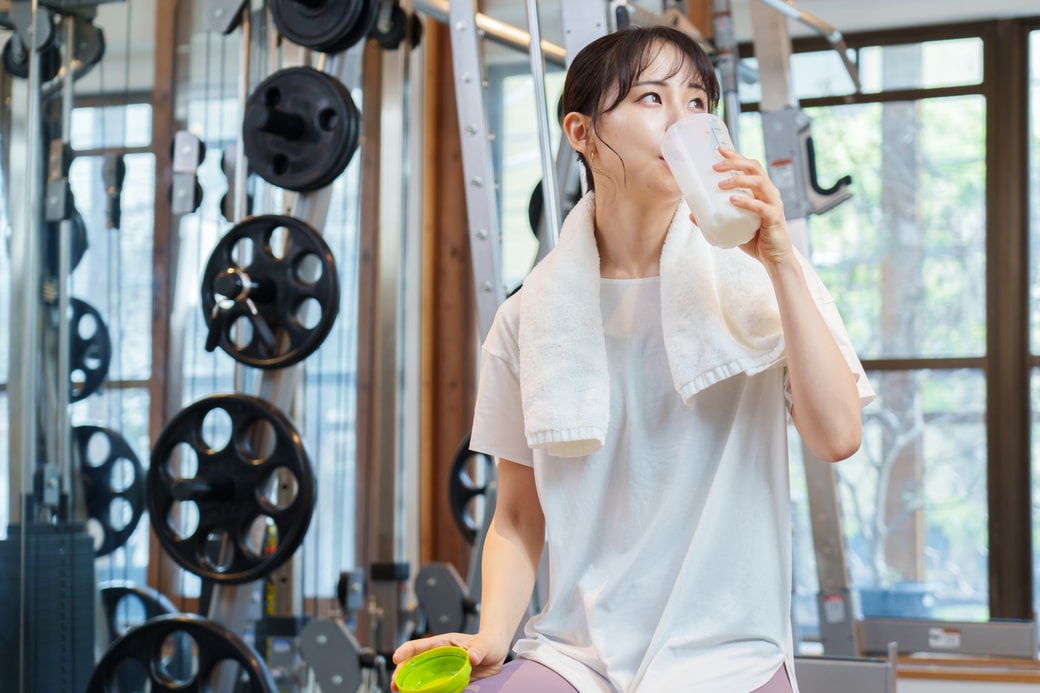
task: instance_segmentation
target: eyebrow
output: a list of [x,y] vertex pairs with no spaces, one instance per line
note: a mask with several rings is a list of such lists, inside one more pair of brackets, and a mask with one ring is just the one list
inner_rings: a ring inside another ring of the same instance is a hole
[[[632,87],[634,88],[646,86],[663,86],[667,85],[667,82],[663,80],[646,80],[633,83]],[[691,82],[686,85],[687,88],[699,89],[706,92],[705,86],[699,82]]]

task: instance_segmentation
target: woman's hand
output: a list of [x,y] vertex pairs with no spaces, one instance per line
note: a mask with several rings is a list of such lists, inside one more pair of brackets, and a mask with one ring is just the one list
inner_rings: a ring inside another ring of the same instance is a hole
[[[399,666],[409,659],[432,648],[455,645],[467,650],[472,667],[471,679],[476,680],[496,674],[501,670],[509,650],[509,642],[504,644],[478,634],[449,633],[410,641],[403,644],[393,653],[392,660],[395,665]],[[396,670],[390,686],[393,691],[397,691]]]
[[775,263],[791,256],[792,243],[787,229],[780,192],[769,178],[761,163],[743,156],[731,148],[720,147],[719,151],[724,159],[713,166],[716,171],[734,171],[738,174],[727,178],[718,185],[724,190],[743,188],[751,191],[753,198],[740,194],[733,194],[730,199],[735,206],[751,211],[761,217],[762,225],[750,241],[740,246],[744,251],[764,264]]

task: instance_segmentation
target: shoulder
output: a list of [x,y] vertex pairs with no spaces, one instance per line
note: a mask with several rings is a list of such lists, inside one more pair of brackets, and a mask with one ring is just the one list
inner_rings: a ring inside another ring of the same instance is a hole
[[499,306],[491,327],[483,345],[483,350],[487,353],[512,363],[518,363],[519,343],[519,330],[523,291],[522,287],[512,294]]

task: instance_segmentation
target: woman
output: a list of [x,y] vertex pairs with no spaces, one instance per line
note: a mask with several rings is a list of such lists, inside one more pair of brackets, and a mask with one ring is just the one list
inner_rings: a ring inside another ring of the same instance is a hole
[[[731,202],[760,216],[761,228],[741,249],[718,249],[705,243],[660,152],[664,131],[680,117],[715,109],[720,95],[711,62],[695,42],[672,28],[627,29],[594,41],[574,58],[563,91],[564,131],[585,169],[589,191],[566,218],[557,247],[532,270],[521,291],[503,303],[484,346],[471,447],[499,459],[497,502],[483,549],[480,632],[437,636],[403,644],[393,656],[396,664],[432,647],[455,643],[467,649],[474,669],[470,691],[701,691],[732,693],[796,691],[790,614],[791,564],[787,421],[793,419],[802,440],[818,458],[836,462],[856,452],[861,440],[861,408],[873,395],[835,308],[817,276],[791,245],[779,194],[759,163],[724,149],[715,169],[736,172],[722,187],[750,189]],[[548,547],[549,592],[545,607],[512,642],[530,599],[544,545]]]

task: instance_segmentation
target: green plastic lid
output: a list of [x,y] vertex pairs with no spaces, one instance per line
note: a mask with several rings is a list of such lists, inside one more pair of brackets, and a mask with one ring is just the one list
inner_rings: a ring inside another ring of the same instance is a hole
[[466,650],[456,646],[447,646],[432,649],[415,656],[404,663],[398,668],[395,679],[401,693],[460,693],[468,686],[472,667]]

